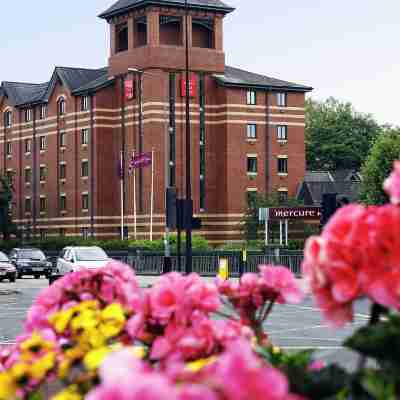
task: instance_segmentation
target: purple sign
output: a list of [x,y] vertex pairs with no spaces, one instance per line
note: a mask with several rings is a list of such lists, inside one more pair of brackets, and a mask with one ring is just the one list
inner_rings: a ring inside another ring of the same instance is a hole
[[135,169],[150,166],[152,162],[152,154],[150,153],[142,153],[131,158],[129,166],[130,169]]

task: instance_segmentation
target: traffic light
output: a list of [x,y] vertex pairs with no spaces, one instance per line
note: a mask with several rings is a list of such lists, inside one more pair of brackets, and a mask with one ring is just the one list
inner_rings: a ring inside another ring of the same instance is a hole
[[321,215],[320,222],[322,226],[326,225],[326,224],[335,212],[337,208],[337,203],[336,199],[337,195],[336,193],[324,193],[322,196],[321,211]]

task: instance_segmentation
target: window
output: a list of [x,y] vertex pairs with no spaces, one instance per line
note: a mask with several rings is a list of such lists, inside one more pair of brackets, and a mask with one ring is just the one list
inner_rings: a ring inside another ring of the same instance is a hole
[[25,213],[30,213],[32,209],[32,204],[31,199],[32,198],[29,197],[25,198]]
[[84,210],[88,210],[89,208],[89,195],[87,193],[83,193],[85,194],[82,194],[82,209]]
[[81,228],[81,230],[82,238],[86,240],[87,238],[88,240],[89,234],[89,228],[85,227],[83,228]]
[[89,175],[89,164],[87,160],[83,160],[81,164],[81,177],[88,177]]
[[29,122],[32,121],[32,109],[30,108],[26,109],[24,111],[25,118],[25,122]]
[[138,47],[145,46],[147,43],[147,16],[143,16],[136,19],[135,18],[134,27],[134,47]]
[[247,127],[247,139],[256,139],[257,137],[257,135],[256,124],[248,124]]
[[288,198],[288,191],[286,190],[279,190],[278,193],[278,199],[280,204],[287,204]]
[[280,157],[282,158],[278,158],[278,173],[281,174],[287,174],[288,172],[288,162],[287,158]]
[[122,23],[124,24],[117,25],[116,28],[116,37],[117,41],[116,46],[116,52],[122,52],[128,50],[128,27],[127,23]]
[[40,239],[42,240],[46,240],[47,234],[45,229],[39,229]]
[[285,125],[279,125],[281,126],[277,126],[277,138],[278,140],[282,140],[286,141],[287,139],[287,126]]
[[89,141],[89,129],[82,129],[81,134],[81,144],[83,145],[87,145]]
[[253,156],[248,156],[247,159],[247,173],[252,174],[256,174],[257,172],[257,157]]
[[12,154],[12,142],[7,142],[6,147],[6,154],[7,156],[11,156]]
[[67,207],[66,195],[64,194],[63,193],[60,197],[60,211],[66,211]]
[[200,48],[214,48],[214,22],[212,18],[192,18],[192,46]]
[[4,123],[5,127],[11,127],[12,123],[12,112],[10,111],[6,111],[4,115]]
[[25,171],[25,183],[31,183],[32,177],[31,168],[26,168]]
[[256,92],[252,90],[248,90],[250,91],[247,91],[247,105],[256,105]]
[[89,107],[89,97],[87,96],[83,96],[81,99],[81,111],[87,111]]
[[9,182],[13,182],[14,171],[12,169],[8,169],[6,173],[7,179],[8,177]]
[[65,100],[64,98],[60,98],[58,102],[58,113],[60,116],[65,115],[65,109],[66,107]]
[[62,179],[66,179],[66,164],[64,163],[60,163],[59,174],[59,178]]
[[277,93],[277,106],[282,107],[286,107],[287,105],[287,94],[285,93]]
[[41,165],[39,170],[40,182],[44,182],[46,179],[46,166]]
[[64,131],[60,131],[59,138],[59,143],[60,147],[66,147],[66,132]]
[[47,107],[46,105],[42,105],[40,106],[39,119],[41,119],[41,120],[46,118],[47,116]]
[[41,151],[45,150],[46,148],[46,137],[44,136],[40,136],[39,139],[39,146]]
[[47,207],[47,204],[46,197],[42,196],[41,195],[39,204],[40,210],[40,212],[45,212]]
[[59,236],[61,237],[65,237],[66,235],[66,229],[64,228],[60,228],[59,231]]
[[30,139],[25,139],[25,153],[29,153],[31,152],[32,144],[32,140]]
[[257,198],[257,193],[258,193],[256,189],[251,189],[253,190],[247,190],[246,195],[246,201],[249,208],[253,207],[255,205]]

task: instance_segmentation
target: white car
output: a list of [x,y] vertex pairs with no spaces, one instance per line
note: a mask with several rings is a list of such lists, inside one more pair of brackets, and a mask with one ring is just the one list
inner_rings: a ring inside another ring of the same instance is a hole
[[77,247],[71,246],[63,249],[57,261],[57,266],[56,270],[49,279],[50,284],[58,278],[71,272],[75,272],[84,269],[96,269],[105,267],[111,260],[104,251],[104,250],[99,247],[94,246],[88,247]]

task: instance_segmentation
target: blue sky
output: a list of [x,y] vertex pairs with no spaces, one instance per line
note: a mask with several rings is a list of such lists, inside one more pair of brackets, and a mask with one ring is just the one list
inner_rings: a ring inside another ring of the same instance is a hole
[[[400,112],[399,89],[400,53],[399,48],[400,26],[398,19],[400,12],[400,2],[396,0],[334,0],[290,0],[282,1],[260,0],[225,0],[238,9],[227,17],[225,25],[225,48],[228,64],[271,76],[313,86],[315,89],[311,96],[317,99],[323,99],[329,96],[352,102],[358,111],[372,113],[379,122],[400,125]],[[39,82],[48,80],[55,65],[90,67],[106,66],[108,53],[108,34],[107,23],[95,17],[112,4],[114,0],[70,0],[66,2],[43,0],[37,2],[14,0],[3,4],[0,31],[0,80]]]

